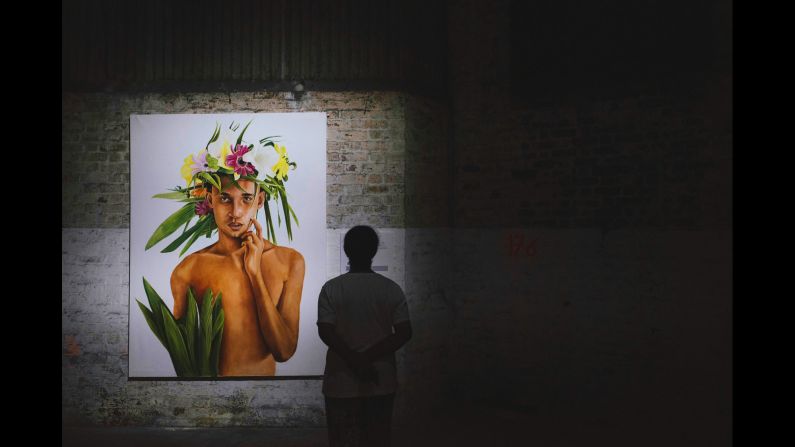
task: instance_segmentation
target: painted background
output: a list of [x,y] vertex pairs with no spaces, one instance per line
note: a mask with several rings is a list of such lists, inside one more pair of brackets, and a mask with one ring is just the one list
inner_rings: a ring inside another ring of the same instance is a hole
[[[278,245],[293,247],[304,256],[306,267],[301,305],[298,347],[293,357],[285,363],[277,363],[276,376],[322,375],[326,348],[317,335],[316,324],[317,298],[320,288],[326,279],[326,113],[175,114],[130,115],[130,176],[131,180],[130,255],[129,377],[172,377],[176,375],[167,352],[148,327],[135,301],[139,300],[148,306],[142,280],[144,276],[173,311],[173,304],[169,280],[171,272],[181,259],[178,249],[171,253],[159,253],[177,234],[144,251],[145,243],[160,223],[179,208],[173,200],[153,199],[154,195],[185,184],[179,173],[185,157],[204,148],[218,122],[224,127],[233,121],[241,124],[240,130],[248,121],[253,120],[244,135],[249,139],[278,135],[277,143],[286,146],[289,159],[297,163],[297,169],[290,171],[286,187],[289,200],[301,225],[293,228],[293,240],[289,242],[284,224],[277,226],[275,204],[271,202]],[[184,256],[214,243],[218,238],[215,234],[210,238],[199,238]],[[264,213],[259,212],[259,222],[265,226]]]

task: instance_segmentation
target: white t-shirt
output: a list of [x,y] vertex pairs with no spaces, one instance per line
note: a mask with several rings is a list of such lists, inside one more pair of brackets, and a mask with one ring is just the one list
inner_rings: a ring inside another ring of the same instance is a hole
[[[318,302],[318,323],[330,323],[335,325],[339,335],[352,350],[362,352],[393,333],[392,328],[394,324],[409,320],[409,313],[405,296],[399,285],[390,279],[377,273],[363,272],[352,273],[348,272],[326,282],[320,292]],[[322,392],[329,397],[350,397],[380,395],[394,393],[397,387],[395,353],[372,363],[378,373],[379,383],[361,382],[338,354],[328,348]]]

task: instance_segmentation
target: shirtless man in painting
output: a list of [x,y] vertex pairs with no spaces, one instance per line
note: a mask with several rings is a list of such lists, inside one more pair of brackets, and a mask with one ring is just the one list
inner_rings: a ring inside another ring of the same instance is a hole
[[199,306],[206,290],[210,289],[215,294],[221,292],[225,319],[218,366],[219,376],[275,376],[276,362],[286,362],[296,351],[299,332],[299,315],[305,268],[303,256],[294,249],[275,245],[262,236],[262,227],[256,219],[256,212],[265,202],[264,193],[254,182],[242,179],[238,181],[243,190],[230,185],[232,176],[222,176],[223,192],[214,187],[208,194],[208,200],[218,228],[218,242],[191,254],[178,264],[171,276],[171,287],[174,299],[174,317],[178,319],[186,314],[188,287],[192,288]]

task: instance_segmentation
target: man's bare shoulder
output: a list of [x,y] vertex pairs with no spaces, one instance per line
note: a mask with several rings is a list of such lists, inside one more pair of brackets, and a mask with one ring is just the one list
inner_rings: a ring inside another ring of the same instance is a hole
[[[271,247],[262,254],[264,255],[269,252],[273,253],[279,263],[290,268],[300,264],[303,265],[304,259],[300,252],[292,248],[283,246],[271,245]],[[263,256],[263,261],[265,261],[265,256]]]
[[195,270],[196,266],[209,259],[219,257],[219,255],[212,252],[212,246],[209,246],[187,255],[182,261],[180,261],[173,271],[173,275],[181,276],[183,277],[188,276],[191,272]]
[[173,275],[177,275],[185,273],[194,267],[200,256],[197,251],[196,253],[192,253],[187,256],[179,262],[173,271]]

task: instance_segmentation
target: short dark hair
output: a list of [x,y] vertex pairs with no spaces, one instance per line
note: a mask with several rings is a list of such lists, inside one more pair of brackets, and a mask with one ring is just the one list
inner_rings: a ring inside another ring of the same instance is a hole
[[363,225],[352,227],[345,235],[344,240],[344,251],[351,261],[363,261],[372,260],[378,250],[379,238],[375,230],[371,227]]

